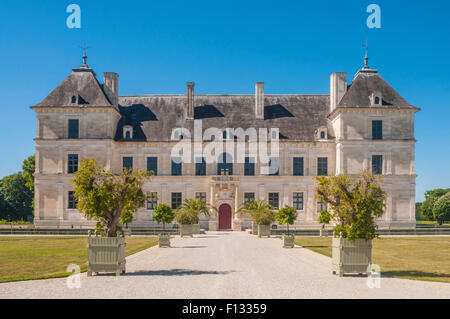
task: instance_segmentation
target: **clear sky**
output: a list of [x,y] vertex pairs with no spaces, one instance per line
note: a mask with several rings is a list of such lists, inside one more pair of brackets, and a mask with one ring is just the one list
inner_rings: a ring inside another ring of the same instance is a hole
[[[364,52],[362,45],[369,37],[369,65],[377,70],[409,103],[422,109],[416,116],[415,130],[416,140],[417,199],[422,201],[424,190],[439,187],[450,187],[450,35],[450,1],[297,1],[247,1],[243,0],[147,1],[130,0],[112,1],[1,1],[0,18],[0,61],[2,65],[0,73],[1,114],[0,121],[1,138],[0,177],[19,171],[23,159],[34,153],[35,113],[28,107],[41,101],[70,73],[72,68],[80,66],[82,53],[80,47],[86,42],[88,46],[88,64],[98,73],[100,82],[104,71],[113,71],[120,74],[119,94],[148,94],[185,93],[185,81],[196,81],[196,93],[254,93],[254,81],[264,81],[266,94],[289,93],[329,94],[329,75],[334,72],[348,72],[350,81],[362,65]],[[370,29],[366,26],[367,6],[376,2],[381,8],[381,29]],[[68,29],[66,7],[73,2],[81,7],[81,29]]]

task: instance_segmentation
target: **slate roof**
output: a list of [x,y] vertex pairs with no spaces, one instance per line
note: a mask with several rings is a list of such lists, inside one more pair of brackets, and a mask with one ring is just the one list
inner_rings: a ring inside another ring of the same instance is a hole
[[49,107],[74,106],[71,103],[72,96],[77,95],[80,97],[80,101],[79,106],[99,107],[99,106],[103,107],[107,106],[111,107],[113,106],[105,94],[100,83],[98,82],[92,69],[88,68],[79,68],[77,69],[73,69],[73,72],[59,85],[41,102],[35,106],[39,107],[42,106]]
[[[264,95],[264,120],[255,118],[255,95],[195,95],[194,106],[194,119],[201,119],[203,131],[209,127],[224,128],[239,128],[246,129],[252,127],[257,128],[279,128],[280,140],[314,141],[315,130],[322,126],[326,126],[329,107],[329,95]],[[169,141],[173,128],[183,127],[189,129],[193,133],[193,121],[185,118],[184,111],[187,100],[186,95],[145,95],[141,96],[119,96],[119,110],[123,116],[119,123],[116,135],[116,140],[121,140],[123,136],[123,125],[133,125],[134,133],[134,140],[163,141]]]
[[369,98],[372,93],[380,92],[382,96],[382,107],[404,109],[418,109],[411,105],[403,98],[378,74],[376,70],[360,70],[356,75],[350,86],[338,105],[338,107],[353,108],[370,107],[370,100]]

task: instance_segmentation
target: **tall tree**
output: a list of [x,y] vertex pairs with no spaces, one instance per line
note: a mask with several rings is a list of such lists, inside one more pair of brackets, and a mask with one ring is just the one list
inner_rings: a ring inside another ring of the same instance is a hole
[[149,179],[146,172],[142,171],[136,172],[125,170],[119,175],[115,175],[110,169],[106,169],[104,165],[98,164],[95,159],[86,159],[81,161],[81,164],[73,180],[75,193],[74,194],[77,203],[75,207],[89,219],[93,219],[97,221],[97,229],[108,237],[114,237],[119,229],[118,226],[119,222],[123,224],[132,222],[133,217],[133,213],[145,205],[147,196],[142,189],[144,182]]
[[4,177],[0,182],[0,200],[3,202],[0,205],[0,218],[12,221],[19,220],[27,220],[32,214],[32,205],[33,193],[26,185],[26,179],[21,172]]
[[434,219],[441,225],[446,221],[450,221],[450,192],[447,192],[446,194],[437,199],[433,207],[433,211]]
[[421,206],[421,210],[422,216],[424,220],[435,220],[433,213],[433,208],[435,203],[440,197],[444,195],[450,191],[450,189],[442,189],[438,188],[438,189],[429,190],[425,192],[425,199],[422,204]]

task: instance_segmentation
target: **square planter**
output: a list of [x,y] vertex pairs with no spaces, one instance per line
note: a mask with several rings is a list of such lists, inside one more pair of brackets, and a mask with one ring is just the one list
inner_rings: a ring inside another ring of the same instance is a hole
[[294,246],[294,235],[289,235],[285,234],[284,236],[283,234],[283,241],[284,243],[283,248],[293,248]]
[[192,224],[182,224],[181,227],[180,231],[180,235],[181,237],[188,236],[193,237],[192,230]]
[[252,234],[254,235],[258,235],[258,224],[252,223]]
[[166,233],[160,233],[158,237],[158,243],[159,247],[170,247],[170,235]]
[[340,237],[332,237],[332,273],[341,276],[347,273],[357,273],[362,274],[367,273],[368,266],[371,264],[372,250],[372,241],[361,239],[350,240]]
[[200,225],[198,224],[193,224],[192,227],[192,234],[200,234]]
[[89,233],[88,242],[88,268],[87,275],[91,276],[93,272],[114,272],[118,277],[121,273],[125,273],[125,239],[123,236],[119,237],[103,237],[91,236]]
[[258,227],[258,236],[261,237],[265,236],[270,237],[270,225],[263,225],[259,224]]

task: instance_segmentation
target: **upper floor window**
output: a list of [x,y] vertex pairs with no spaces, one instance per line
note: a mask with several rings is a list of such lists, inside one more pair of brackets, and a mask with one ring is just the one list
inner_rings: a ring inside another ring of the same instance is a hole
[[382,129],[382,121],[380,120],[373,120],[372,123],[372,139],[375,140],[380,140],[383,138]]
[[157,176],[158,172],[157,166],[158,162],[158,158],[156,157],[147,157],[147,171],[148,173],[153,172],[153,175],[156,176]]
[[320,176],[324,175],[324,176],[328,175],[327,169],[328,167],[328,161],[327,157],[319,157],[317,160],[317,175]]
[[76,209],[76,206],[77,202],[74,195],[74,191],[69,191],[68,194],[68,209]]
[[375,174],[382,174],[382,169],[383,159],[382,155],[373,155],[372,158],[372,173]]
[[147,210],[154,210],[157,205],[157,201],[158,197],[157,196],[157,192],[151,192],[151,193],[147,195]]
[[268,196],[268,202],[274,209],[278,209],[279,207],[279,193],[275,192],[273,193],[269,193]]
[[67,169],[68,174],[70,174],[75,173],[78,169],[78,154],[68,154],[68,171]]
[[269,161],[269,175],[272,176],[278,176],[279,174],[279,158],[275,157],[271,157]]
[[244,195],[244,203],[247,203],[255,200],[255,193],[253,192],[245,192]]
[[182,193],[180,192],[172,192],[171,195],[171,205],[172,209],[177,209],[182,203]]
[[77,119],[69,119],[68,122],[68,138],[71,139],[78,139],[79,137],[79,120]]
[[228,154],[226,153],[221,154],[223,155],[219,155],[218,163],[217,168],[217,175],[233,175],[233,161],[232,157]]
[[182,174],[182,162],[180,157],[174,157],[173,159],[172,157],[171,175],[174,176],[181,176]]
[[294,157],[293,160],[293,175],[296,176],[304,176],[304,161],[303,157]]
[[123,170],[127,169],[127,170],[131,171],[133,168],[133,157],[123,157]]
[[293,207],[297,210],[303,210],[303,192],[294,192],[293,195]]
[[255,174],[255,167],[254,158],[246,157],[245,156],[244,171],[244,176],[254,176]]
[[198,176],[206,176],[206,163],[205,158],[201,157],[202,158],[196,158],[195,167],[195,175]]

